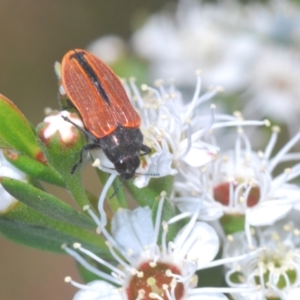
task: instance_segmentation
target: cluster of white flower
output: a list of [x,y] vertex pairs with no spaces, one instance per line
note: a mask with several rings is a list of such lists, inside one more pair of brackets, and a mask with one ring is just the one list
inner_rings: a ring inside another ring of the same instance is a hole
[[179,84],[191,86],[190,75],[194,68],[201,68],[205,74],[205,84],[220,84],[226,88],[226,92],[230,94],[239,93],[247,107],[246,112],[257,117],[271,117],[278,122],[286,123],[292,133],[296,132],[298,124],[300,88],[298,82],[300,75],[299,63],[300,39],[300,10],[298,5],[291,1],[269,1],[265,3],[250,1],[246,4],[242,4],[235,0],[213,2],[196,0],[181,0],[173,13],[166,11],[158,13],[150,17],[140,29],[133,35],[132,44],[137,54],[150,62],[149,66],[153,77],[176,78]]
[[[299,296],[299,268],[297,264],[298,231],[293,223],[282,225],[287,215],[298,211],[300,204],[300,186],[288,182],[299,176],[299,164],[291,166],[292,161],[300,160],[300,154],[290,152],[300,138],[300,132],[274,155],[274,149],[279,131],[277,126],[272,127],[272,133],[264,151],[253,151],[249,136],[255,137],[265,135],[270,125],[269,121],[244,120],[241,113],[235,112],[232,116],[215,113],[215,106],[209,101],[221,88],[212,89],[201,95],[201,78],[198,72],[196,88],[190,102],[177,90],[173,81],[166,87],[160,80],[155,87],[143,86],[141,93],[132,79],[124,85],[142,119],[141,129],[145,138],[145,143],[154,150],[146,158],[137,174],[158,174],[157,177],[174,176],[174,187],[169,199],[162,190],[154,224],[152,223],[151,210],[147,207],[140,207],[132,211],[122,209],[114,215],[109,226],[104,208],[104,201],[108,189],[118,174],[105,165],[106,161],[101,158],[99,168],[112,173],[101,194],[98,205],[100,219],[91,210],[86,208],[105,237],[113,259],[109,263],[76,243],[73,248],[65,245],[65,250],[84,266],[101,278],[86,285],[78,284],[68,277],[67,281],[80,288],[74,299],[200,299],[227,299],[226,293],[237,299],[268,299],[269,295],[289,299]],[[219,265],[224,265],[225,287],[197,287],[198,280],[196,271]],[[277,232],[275,227],[270,227],[269,231],[260,226],[274,225],[277,220],[281,220],[281,228],[289,228],[278,247],[265,237]],[[163,219],[163,208],[166,201],[181,212],[170,219]],[[170,226],[184,220],[184,225],[171,242],[166,239]],[[139,187],[146,187],[151,176],[137,175],[133,183]],[[92,266],[87,258],[91,258],[112,271],[109,275]],[[274,169],[281,163],[289,164],[288,168],[274,176]],[[270,268],[277,265],[278,256],[282,257],[281,268]],[[214,260],[217,253],[223,250],[223,258]],[[286,258],[286,251],[291,251],[291,258]],[[259,241],[255,240],[254,232],[260,237]]]
[[[155,14],[133,35],[132,44],[137,54],[150,61],[149,67],[153,77],[176,78],[176,83],[186,91],[194,85],[193,70],[200,66],[205,75],[204,86],[215,84],[205,93],[201,93],[203,83],[199,71],[196,72],[196,87],[193,93],[182,93],[171,79],[167,84],[157,79],[153,87],[143,85],[140,91],[132,78],[123,84],[142,121],[141,126],[145,144],[152,149],[151,154],[144,156],[133,182],[137,188],[147,187],[152,177],[163,180],[165,176],[173,176],[174,182],[170,196],[162,189],[155,211],[146,206],[133,210],[121,209],[111,218],[107,217],[104,203],[109,189],[118,174],[101,149],[90,151],[95,160],[93,165],[111,174],[102,190],[98,204],[99,217],[89,206],[85,208],[95,222],[100,233],[105,237],[110,254],[109,261],[76,243],[72,246],[64,244],[64,250],[100,279],[82,285],[67,277],[66,281],[79,288],[74,300],[110,299],[119,300],[143,299],[180,300],[186,299],[291,300],[300,299],[299,235],[300,186],[298,181],[300,173],[300,153],[296,152],[300,137],[298,115],[300,111],[299,67],[300,34],[299,7],[288,1],[270,1],[266,4],[256,3],[241,4],[234,0],[215,3],[192,0],[180,0],[174,14],[169,11]],[[125,44],[117,37],[106,37],[89,48],[109,63],[124,55]],[[224,86],[230,98],[245,99],[243,113],[236,111],[231,115],[223,113],[224,103],[219,111],[210,100],[223,90],[217,84]],[[218,275],[224,279],[223,287],[204,287],[197,271],[217,266],[223,266]],[[266,116],[286,124],[291,136],[284,146],[278,147],[280,128],[262,119]],[[167,219],[164,212],[166,202],[176,213]],[[169,239],[169,234],[174,224],[181,229]],[[60,130],[69,130],[70,122],[65,126],[59,125]],[[59,122],[64,122],[58,114]]]

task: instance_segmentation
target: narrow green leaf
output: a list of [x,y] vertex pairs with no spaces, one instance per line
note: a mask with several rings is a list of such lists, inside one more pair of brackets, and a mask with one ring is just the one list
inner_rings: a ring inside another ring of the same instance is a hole
[[54,229],[41,226],[31,225],[14,220],[3,218],[5,217],[0,217],[0,231],[2,235],[11,240],[17,243],[30,247],[42,250],[54,252],[65,253],[65,251],[61,248],[63,244],[73,245],[76,241],[80,243],[84,246],[92,251],[101,251],[100,247],[91,246],[90,244],[83,241],[79,238],[74,237]]
[[1,177],[0,181],[5,190],[18,200],[27,205],[35,210],[52,218],[77,226],[88,229],[94,229],[95,225],[92,219],[81,213],[77,211],[70,206],[63,202],[59,199],[26,183],[14,179],[3,177]]
[[[54,235],[57,231],[56,238],[62,236],[61,244],[65,243],[76,242],[80,243],[85,247],[96,253],[102,253],[105,257],[109,257],[106,244],[105,243],[104,238],[96,234],[95,231],[92,232],[67,223],[50,218],[34,210],[20,202],[19,202],[8,211],[2,214],[0,217],[3,221],[8,220],[15,222],[18,229],[20,223],[27,231],[25,235],[31,236],[30,245],[32,247],[42,247],[52,252],[51,248],[47,249],[48,245],[47,242],[43,245],[36,245],[34,239],[39,232],[39,229],[52,230]],[[14,240],[15,234],[13,226],[11,233],[4,223],[3,227],[3,231],[6,237]],[[25,241],[21,239],[15,241],[27,245]],[[38,241],[42,243],[43,239]],[[38,230],[38,233],[34,232]]]
[[55,252],[64,253],[61,247],[63,243],[69,243],[71,244],[75,242],[75,239],[67,235],[54,230],[50,228],[42,227],[31,225],[25,224],[21,222],[0,217],[0,231],[4,236],[13,241],[20,244],[39,249],[44,250]]
[[13,148],[0,137],[0,148],[3,149],[11,149]]
[[133,183],[133,181],[128,181],[126,182],[126,186],[130,192],[133,196],[136,202],[137,202],[142,206],[147,206],[152,207],[154,204],[156,198],[160,195],[163,190],[167,193],[167,197],[169,197],[171,193],[173,185],[174,177],[172,176],[165,176],[167,177],[156,178],[152,178],[149,183],[147,187],[143,188],[137,188]]
[[25,117],[15,105],[8,99],[4,96],[0,94],[0,136],[2,140],[13,148],[33,158],[40,158],[41,154],[41,151],[37,143],[34,132],[30,124]]
[[51,167],[29,157],[24,155],[5,150],[3,152],[7,160],[13,165],[31,177],[53,184],[63,187],[65,187],[65,184],[57,172]]

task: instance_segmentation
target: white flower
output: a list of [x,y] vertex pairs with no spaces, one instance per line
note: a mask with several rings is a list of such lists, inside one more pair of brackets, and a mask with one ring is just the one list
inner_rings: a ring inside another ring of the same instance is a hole
[[[113,257],[120,266],[119,268],[104,260],[78,245],[74,245],[75,251],[65,246],[66,251],[85,267],[107,281],[105,282],[98,280],[82,286],[69,278],[65,279],[81,289],[75,296],[75,300],[100,298],[104,299],[126,300],[147,298],[175,300],[190,299],[228,299],[222,293],[222,289],[214,288],[196,288],[197,283],[196,270],[209,267],[219,248],[219,241],[214,229],[205,223],[196,221],[196,214],[192,216],[190,220],[177,234],[173,241],[167,242],[168,227],[185,217],[180,215],[168,221],[162,221],[161,229],[161,217],[165,194],[162,193],[155,223],[153,227],[150,209],[146,207],[137,209],[133,211],[121,210],[114,215],[111,226],[112,233],[109,234],[101,221],[89,209],[88,211],[97,223],[107,240],[107,244]],[[78,253],[81,252],[112,270],[111,274],[107,274],[93,267]],[[159,233],[162,228],[161,242],[158,239]]]
[[265,250],[261,252],[259,256],[248,258],[238,263],[227,264],[226,280],[229,286],[234,287],[261,287],[258,290],[246,293],[232,294],[234,299],[243,300],[270,299],[272,298],[290,300],[300,299],[300,266],[299,237],[300,231],[291,223],[280,222],[274,226],[263,229],[257,228],[248,237],[243,233],[237,233],[228,237],[228,240],[224,247],[223,257],[231,257],[245,252],[249,247],[264,247]]
[[[220,204],[222,205],[223,213],[233,215],[237,214],[246,216],[246,222],[253,226],[269,225],[282,218],[294,207],[298,208],[300,204],[300,186],[287,183],[300,175],[300,165],[299,163],[287,169],[282,173],[276,176],[273,175],[274,170],[280,163],[287,162],[294,160],[300,161],[300,153],[289,153],[290,149],[300,140],[300,133],[294,136],[278,153],[271,157],[278,135],[278,128],[274,126],[272,135],[264,152],[260,151],[255,153],[252,149],[251,144],[246,134],[238,128],[238,135],[235,141],[234,149],[226,150],[221,149],[219,156],[213,161],[201,169],[186,174],[186,182],[179,178],[175,183],[175,191],[180,194],[182,198],[173,199],[182,211],[193,211],[197,202],[189,199],[198,195],[206,195],[206,210],[211,213],[208,213],[207,221],[210,215],[213,220],[220,212]],[[218,202],[219,206],[213,205],[214,201]],[[189,195],[188,200],[182,200]]]
[[[196,89],[192,98],[188,97],[184,98],[181,93],[177,90],[172,81],[167,88],[160,81],[156,81],[157,89],[144,85],[142,87],[146,94],[141,95],[132,78],[130,81],[130,87],[124,83],[128,94],[132,101],[131,101],[141,118],[141,128],[144,138],[144,143],[153,150],[151,154],[143,156],[141,164],[137,171],[138,175],[134,182],[137,187],[143,187],[148,184],[151,175],[157,177],[163,177],[169,175],[174,175],[181,169],[181,163],[197,167],[207,163],[212,159],[217,152],[217,148],[201,140],[204,134],[211,128],[213,121],[213,107],[209,114],[200,112],[199,107],[202,103],[211,99],[219,90],[218,88],[214,89],[200,96],[201,88],[201,79],[199,71],[197,77]],[[111,164],[100,155],[100,169],[112,173],[116,173],[112,168]],[[99,158],[99,154],[93,156]]]
[[[161,12],[156,14],[149,18],[145,25],[134,34],[132,41],[135,50],[138,54],[150,61],[150,66],[154,78],[160,76],[165,78],[174,77],[180,84],[191,85],[189,75],[195,67],[201,68],[207,76],[205,79],[207,83],[215,85],[219,84],[227,88],[225,90],[235,90],[244,86],[247,82],[247,75],[245,71],[252,63],[257,53],[259,45],[255,39],[250,35],[242,35],[237,33],[242,29],[234,24],[245,20],[245,15],[238,3],[226,1],[215,5],[208,3],[201,3],[201,1],[188,1],[184,0],[179,2],[177,9],[175,14]],[[226,17],[230,14],[230,18]]]
[[[18,169],[16,168],[6,160],[1,150],[0,153],[0,177],[7,177],[15,179],[22,181],[26,181],[26,174],[25,174]],[[9,193],[5,191],[5,190],[0,184],[0,213],[3,213],[9,210],[14,204],[18,202],[15,198],[12,197]]]
[[[264,125],[266,121],[245,121],[238,117],[226,115],[214,115],[215,104],[207,104],[216,94],[222,90],[220,87],[210,89],[205,93],[201,95],[202,79],[201,81],[200,71],[196,71],[196,87],[193,96],[185,96],[178,90],[172,80],[167,87],[159,80],[155,81],[156,89],[145,85],[142,86],[143,93],[141,93],[135,84],[134,79],[131,79],[128,86],[125,82],[124,86],[131,101],[134,107],[138,112],[141,118],[141,124],[140,128],[144,137],[143,143],[152,149],[152,152],[148,155],[141,156],[141,162],[139,167],[136,171],[136,176],[133,183],[138,187],[146,187],[151,177],[162,177],[179,173],[186,173],[186,169],[190,168],[197,168],[202,166],[214,159],[218,152],[218,148],[205,138],[210,130],[226,127],[241,125],[248,126]],[[103,171],[113,174],[118,174],[111,161],[109,161],[101,149],[91,150],[94,160],[93,166],[98,167]],[[65,125],[71,126],[71,122],[64,122],[64,120],[58,120],[64,123],[49,127],[48,131],[52,134],[58,130],[62,131]],[[53,120],[48,117],[44,121]]]
[[100,58],[108,64],[110,64],[114,63],[120,59],[126,52],[126,46],[124,41],[119,37],[115,35],[106,35],[96,40],[90,44],[86,49],[90,51]]
[[[197,73],[197,82],[195,91],[192,99],[185,99],[179,91],[175,87],[172,82],[167,88],[160,81],[156,81],[157,89],[151,88],[144,85],[143,89],[148,93],[143,96],[140,95],[133,82],[131,82],[131,86],[134,93],[135,105],[140,114],[142,121],[141,128],[144,134],[146,144],[150,146],[155,151],[155,155],[146,158],[147,163],[145,168],[140,168],[140,173],[156,173],[160,176],[175,175],[180,169],[181,162],[189,164],[192,166],[201,166],[211,160],[217,152],[217,148],[203,142],[201,138],[211,125],[212,121],[207,119],[207,114],[199,113],[199,105],[204,102],[210,100],[218,91],[217,89],[206,93],[200,97],[201,87],[201,78],[199,73]],[[146,185],[149,180],[149,176],[144,176],[138,178],[135,182],[136,185],[141,187]]]
[[[73,299],[74,300],[90,300],[103,299],[116,300],[120,300],[120,295],[117,289],[112,285],[111,284],[104,281],[97,280],[91,282],[87,284],[87,288],[81,290],[77,292]],[[65,280],[68,281],[68,278]]]
[[249,110],[248,114],[259,116],[269,116],[282,123],[286,123],[289,127],[290,132],[294,133],[295,129],[299,129],[299,121],[300,107],[299,103],[300,93],[300,88],[298,79],[300,76],[300,69],[296,66],[300,63],[299,50],[293,52],[288,49],[272,47],[265,47],[264,49],[257,58],[251,70],[251,82],[249,86],[249,97],[251,100],[245,109],[245,113]]
[[191,167],[200,167],[213,160],[218,152],[218,148],[211,143],[206,141],[205,137],[210,130],[224,127],[240,125],[262,125],[265,121],[246,121],[225,115],[214,115],[215,106],[209,102],[218,92],[222,90],[220,87],[210,89],[205,93],[201,95],[202,80],[199,71],[196,72],[197,79],[195,91],[192,97],[187,97],[177,89],[172,81],[166,87],[160,80],[156,81],[156,88],[152,88],[143,84],[142,89],[147,92],[142,96],[132,80],[130,82],[130,87],[127,88],[128,93],[133,100],[133,103],[140,115],[142,120],[141,129],[144,135],[145,144],[153,149],[154,155],[145,156],[145,163],[142,162],[137,174],[145,174],[145,176],[139,176],[135,179],[134,184],[139,187],[143,187],[147,185],[150,178],[147,174],[157,174],[156,177],[162,177],[168,175],[174,175],[178,173],[186,172],[185,169]]

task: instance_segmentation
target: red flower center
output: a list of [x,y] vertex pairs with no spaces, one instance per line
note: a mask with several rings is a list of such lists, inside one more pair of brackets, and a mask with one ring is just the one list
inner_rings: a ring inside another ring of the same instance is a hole
[[[233,185],[233,191],[235,191],[238,185],[237,181],[233,183],[225,182],[214,187],[214,192],[213,190],[214,195],[214,199],[224,205],[228,206],[230,201],[230,186]],[[259,187],[255,186],[252,186],[248,194],[248,196],[246,200],[247,207],[251,207],[255,206],[258,202],[260,198],[260,191]],[[240,198],[245,191],[244,188],[243,190],[242,188],[238,196]]]
[[163,299],[167,300],[170,298],[166,295],[173,295],[174,299],[178,300],[183,299],[184,295],[184,285],[176,281],[173,275],[177,275],[181,276],[181,271],[175,266],[171,264],[159,262],[148,261],[141,264],[137,270],[139,272],[131,278],[127,287],[126,292],[128,300],[143,299],[147,300],[154,299],[153,296],[155,294],[159,296],[159,299]]

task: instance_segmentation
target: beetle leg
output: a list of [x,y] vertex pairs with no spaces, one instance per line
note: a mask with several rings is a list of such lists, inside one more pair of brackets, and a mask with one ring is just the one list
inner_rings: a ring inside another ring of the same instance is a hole
[[151,153],[151,148],[143,144],[140,150],[142,153],[141,152],[140,156],[143,156]]
[[88,144],[84,146],[80,152],[80,157],[76,164],[72,167],[71,172],[72,175],[76,170],[79,165],[83,162],[83,155],[85,151],[92,150],[97,148],[101,148],[99,144],[93,143],[92,144]]

